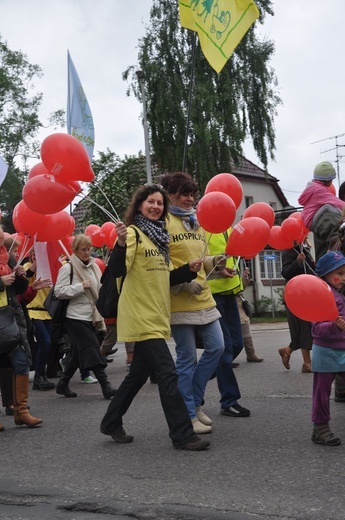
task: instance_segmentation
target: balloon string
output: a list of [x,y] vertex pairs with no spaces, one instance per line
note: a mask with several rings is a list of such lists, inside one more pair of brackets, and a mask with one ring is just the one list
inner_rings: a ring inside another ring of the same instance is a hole
[[[306,267],[308,267],[313,274],[316,275],[316,273],[313,269],[307,262],[306,260],[303,260],[304,270],[306,274]],[[294,247],[294,251],[298,253],[299,254],[300,254],[298,250]]]
[[16,266],[18,266],[22,261],[26,253],[26,249],[29,241],[29,236],[25,235],[25,236],[21,252],[18,258]]
[[208,238],[201,256],[200,259],[201,260],[203,260],[205,256],[210,240],[212,235],[212,233],[211,233]]
[[95,185],[101,192],[109,204],[115,215],[118,221],[120,220],[120,219],[116,211],[116,210],[110,200],[106,194],[102,189],[100,185],[96,184]]
[[82,198],[83,200],[86,199],[94,204],[100,209],[116,224],[120,219],[116,212],[116,217],[113,216],[109,211],[86,195],[76,195]]
[[18,233],[16,233],[14,237],[11,245],[8,251],[9,255],[10,254],[15,242],[18,235]]

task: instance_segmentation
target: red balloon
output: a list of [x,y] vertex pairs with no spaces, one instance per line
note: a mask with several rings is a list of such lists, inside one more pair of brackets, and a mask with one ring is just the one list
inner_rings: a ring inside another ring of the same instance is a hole
[[66,185],[56,182],[54,177],[50,175],[39,175],[27,181],[22,191],[22,195],[25,203],[31,210],[44,215],[49,214],[56,213],[64,209],[75,197],[75,191]]
[[102,247],[104,244],[104,240],[102,236],[101,238],[100,231],[101,230],[100,226],[94,224],[90,224],[90,225],[86,227],[84,233],[91,238],[91,242],[93,247]]
[[251,217],[253,216],[261,218],[267,222],[271,229],[274,224],[275,218],[275,214],[273,208],[268,204],[264,202],[259,202],[251,204],[244,212],[243,218]]
[[100,258],[94,258],[94,262],[98,265],[102,273],[103,273],[106,267],[106,265],[104,261]]
[[13,211],[12,220],[14,227],[17,232],[21,232],[30,236],[34,236],[45,224],[45,217],[38,213],[33,211],[27,206],[22,199],[15,207]]
[[60,211],[60,212],[48,215],[45,216],[45,223],[43,227],[39,231],[37,234],[37,240],[43,242],[57,241],[60,240],[71,233],[71,229],[72,223],[70,215],[65,211]]
[[302,225],[301,224],[297,219],[288,217],[290,218],[288,218],[282,222],[281,226],[281,230],[282,234],[287,240],[296,241],[300,238],[301,234],[303,231]]
[[88,182],[94,181],[94,174],[91,168],[89,157],[85,148],[81,142],[71,135],[60,133],[55,133],[45,138],[42,143],[41,148],[41,155],[42,161],[46,167],[59,181],[66,182],[73,180],[78,180]]
[[280,250],[289,249],[293,247],[293,241],[290,239],[286,238],[283,234],[280,226],[273,226],[270,231],[270,236],[268,242],[270,246],[274,249]]
[[45,174],[46,175],[50,174],[50,173],[47,168],[46,168],[42,162],[39,162],[30,169],[27,179],[28,180],[32,179],[34,177]]
[[111,238],[110,236],[112,231],[115,230],[115,223],[113,222],[106,222],[101,226],[100,231],[100,236],[103,240],[105,245],[109,248],[113,248],[114,242]]
[[257,254],[267,245],[270,234],[270,228],[266,221],[258,217],[246,217],[236,224],[230,234],[226,248],[226,253],[230,256],[239,256],[247,258],[253,257]]
[[109,238],[109,249],[113,249],[115,242],[117,238],[117,233],[115,227],[111,232]]
[[216,191],[222,192],[230,196],[234,203],[236,208],[240,207],[243,197],[243,189],[241,184],[239,180],[233,175],[229,173],[221,173],[211,178],[206,186],[205,190],[205,194]]
[[288,281],[284,290],[284,299],[287,306],[292,313],[303,320],[312,322],[325,321],[332,321],[336,320],[339,314],[336,304],[334,296],[328,284],[322,279],[310,274],[301,274]]
[[288,218],[294,218],[298,220],[298,222],[300,222],[302,229],[303,227],[304,234],[308,234],[310,230],[306,227],[303,220],[302,215],[300,212],[295,212],[291,214]]
[[204,195],[200,200],[197,206],[196,215],[201,227],[210,233],[221,233],[227,230],[233,224],[236,214],[236,208],[232,199],[227,194],[220,192],[214,191]]

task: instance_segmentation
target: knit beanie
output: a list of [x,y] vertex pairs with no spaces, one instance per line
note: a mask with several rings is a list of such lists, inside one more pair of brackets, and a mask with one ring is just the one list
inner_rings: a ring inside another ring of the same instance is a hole
[[315,180],[324,181],[326,182],[335,179],[336,175],[336,172],[333,166],[330,162],[325,161],[316,165],[314,170],[314,174],[313,176]]

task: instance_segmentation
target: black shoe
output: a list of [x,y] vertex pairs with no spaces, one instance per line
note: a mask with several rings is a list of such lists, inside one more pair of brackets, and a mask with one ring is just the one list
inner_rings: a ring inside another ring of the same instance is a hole
[[202,451],[207,449],[210,445],[210,441],[202,439],[196,436],[193,439],[186,442],[182,444],[174,444],[174,448],[176,449],[190,451]]
[[345,394],[341,394],[335,393],[334,400],[336,402],[345,402]]
[[47,378],[43,376],[39,376],[34,378],[33,386],[33,390],[50,390],[55,388],[55,384],[49,381],[48,380]]
[[14,407],[12,406],[7,407],[5,408],[5,412],[7,416],[13,416],[14,414]]
[[236,404],[221,410],[220,414],[232,417],[246,417],[250,416],[250,411],[247,409],[243,407],[238,404]]
[[64,395],[67,398],[72,398],[77,397],[77,393],[71,391],[68,385],[69,384],[65,384],[59,381],[57,384],[56,389],[56,393],[60,395]]
[[117,389],[112,388],[110,384],[108,385],[110,386],[105,389],[102,389],[104,398],[107,400],[113,399],[111,398],[114,397],[117,391]]
[[237,368],[240,364],[236,362],[233,362],[232,364],[232,368]]
[[109,364],[109,363],[113,362],[113,358],[112,358],[108,356],[105,357],[107,363]]
[[133,442],[134,438],[133,436],[129,435],[127,435],[123,427],[119,427],[112,431],[105,430],[101,425],[100,430],[102,434],[111,436],[116,442],[121,443],[129,443]]

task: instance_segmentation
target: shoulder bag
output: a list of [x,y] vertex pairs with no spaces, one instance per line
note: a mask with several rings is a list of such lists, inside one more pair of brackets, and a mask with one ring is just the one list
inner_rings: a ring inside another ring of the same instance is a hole
[[18,326],[15,317],[15,310],[12,306],[8,305],[0,308],[0,353],[4,353],[10,351],[18,345],[20,341],[20,335]]
[[[43,304],[45,308],[48,312],[52,319],[54,323],[61,324],[63,323],[66,317],[66,313],[69,302],[69,299],[58,299],[55,295],[55,284],[51,289],[46,298]],[[71,263],[70,265],[71,269],[70,274],[70,284],[72,283],[73,273],[73,267]]]

